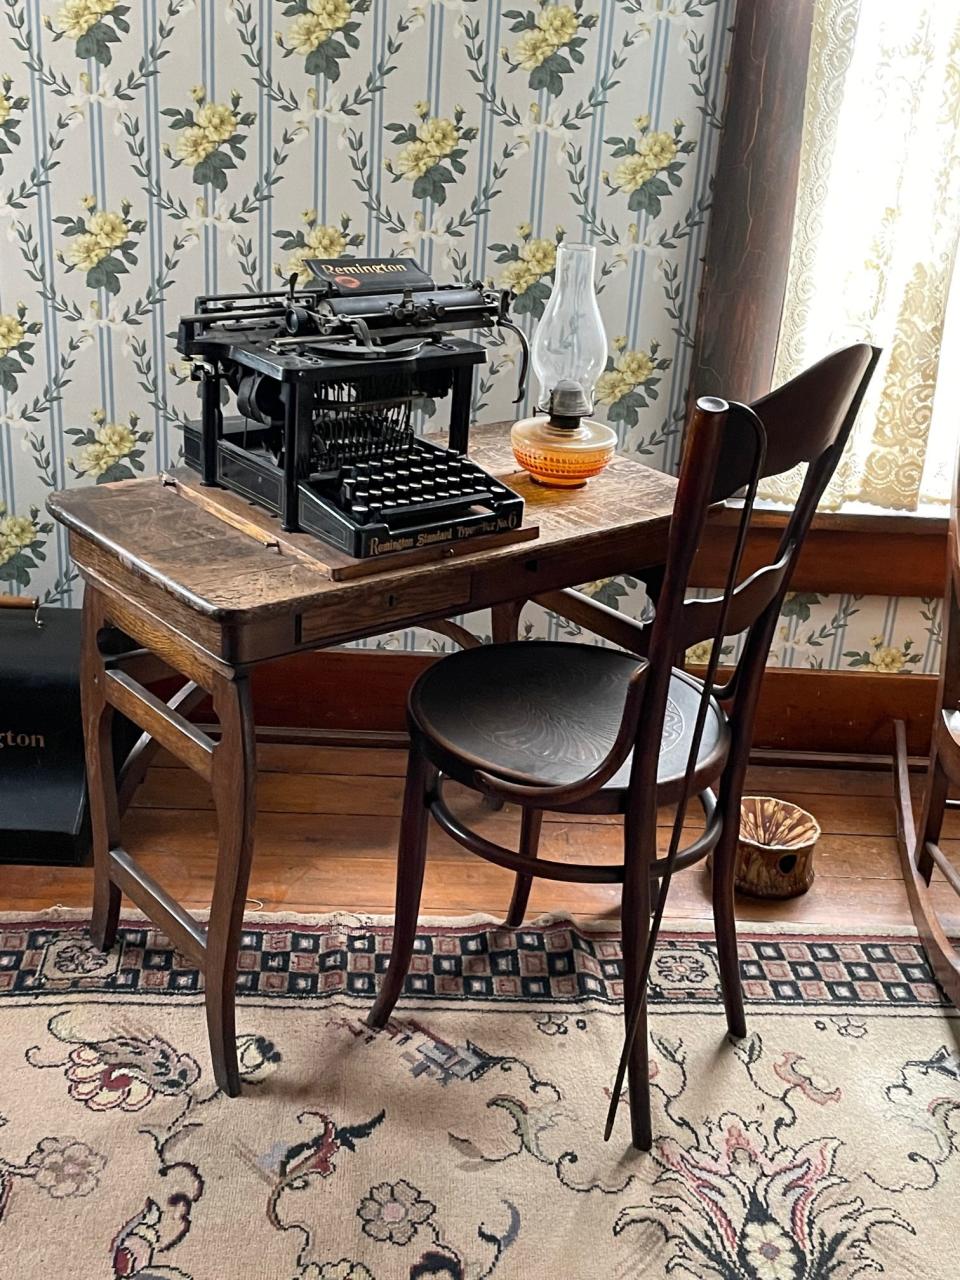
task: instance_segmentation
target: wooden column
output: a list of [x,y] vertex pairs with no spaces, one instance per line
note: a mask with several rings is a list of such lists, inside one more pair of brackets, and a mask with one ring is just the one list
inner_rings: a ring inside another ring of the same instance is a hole
[[727,92],[696,327],[689,396],[719,395],[749,402],[770,390],[788,269],[796,198],[808,62],[815,0],[739,0],[728,75]]

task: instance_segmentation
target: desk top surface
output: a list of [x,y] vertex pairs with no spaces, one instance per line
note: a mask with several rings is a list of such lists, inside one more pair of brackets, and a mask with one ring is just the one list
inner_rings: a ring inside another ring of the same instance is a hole
[[524,523],[538,525],[540,535],[531,541],[493,547],[410,566],[391,556],[376,573],[348,581],[334,581],[322,564],[287,544],[317,545],[310,535],[286,535],[281,550],[264,545],[269,528],[279,531],[279,522],[251,505],[242,504],[252,515],[249,531],[217,517],[182,491],[198,482],[191,472],[172,473],[179,485],[164,484],[158,477],[64,490],[51,495],[47,508],[79,538],[115,559],[124,570],[156,584],[191,609],[212,618],[237,620],[330,601],[400,584],[440,587],[442,578],[500,566],[505,573],[532,557],[589,549],[612,534],[637,534],[637,569],[651,562],[644,542],[653,537],[661,549],[674,501],[676,480],[619,454],[606,470],[581,489],[549,489],[536,484],[516,464],[510,448],[508,423],[472,429],[470,455],[525,499]]

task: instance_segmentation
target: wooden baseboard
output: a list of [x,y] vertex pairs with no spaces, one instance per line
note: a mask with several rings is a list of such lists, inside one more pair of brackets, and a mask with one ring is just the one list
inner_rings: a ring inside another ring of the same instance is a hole
[[[909,754],[921,757],[927,753],[938,682],[935,676],[771,668],[765,674],[754,746],[778,751],[887,756],[894,752],[893,721],[900,718],[906,723]],[[426,654],[352,650],[337,650],[291,657],[258,669],[253,677],[254,701],[258,725],[331,732],[400,733],[405,729],[406,694],[413,681],[436,657]],[[198,709],[197,718],[204,719],[204,708]]]

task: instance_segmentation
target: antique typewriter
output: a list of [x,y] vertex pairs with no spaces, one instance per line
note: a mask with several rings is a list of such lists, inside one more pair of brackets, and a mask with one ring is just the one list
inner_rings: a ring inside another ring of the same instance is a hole
[[[309,260],[310,282],[298,289],[298,275],[291,276],[286,290],[256,294],[202,296],[179,326],[177,349],[193,361],[193,375],[201,384],[201,423],[185,431],[185,458],[207,485],[223,485],[275,513],[286,531],[308,531],[357,559],[480,537],[510,536],[521,524],[524,500],[466,457],[474,366],[485,361],[485,347],[454,332],[505,327],[519,334],[523,348],[521,388],[526,374],[526,344],[508,317],[508,295],[477,284],[439,286],[411,259]],[[447,395],[451,395],[447,447],[416,435],[416,409]],[[224,415],[225,390],[234,396],[236,413]]]

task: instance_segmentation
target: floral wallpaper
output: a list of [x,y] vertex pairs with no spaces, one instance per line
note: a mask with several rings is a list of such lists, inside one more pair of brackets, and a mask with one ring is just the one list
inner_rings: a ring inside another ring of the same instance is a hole
[[[552,290],[557,245],[563,238],[592,241],[598,248],[598,287],[612,352],[597,390],[600,412],[618,431],[621,447],[666,470],[676,465],[735,0],[576,0],[507,6],[496,0],[14,0],[0,0],[0,589],[40,594],[47,602],[77,605],[81,594],[62,531],[43,514],[51,489],[147,476],[177,460],[183,423],[196,412],[196,391],[172,346],[177,320],[198,293],[265,288],[313,255],[410,254],[442,281],[481,278],[513,289],[519,322],[531,332]],[[924,603],[795,597],[783,615],[782,662],[904,670],[935,670],[935,624]],[[512,340],[492,347],[474,388],[477,421],[510,420],[517,350]],[[642,610],[642,591],[628,578],[589,588],[621,609]],[[556,634],[563,625],[531,608],[524,624],[528,634]],[[434,643],[428,634],[411,632],[367,643],[412,648]]]

